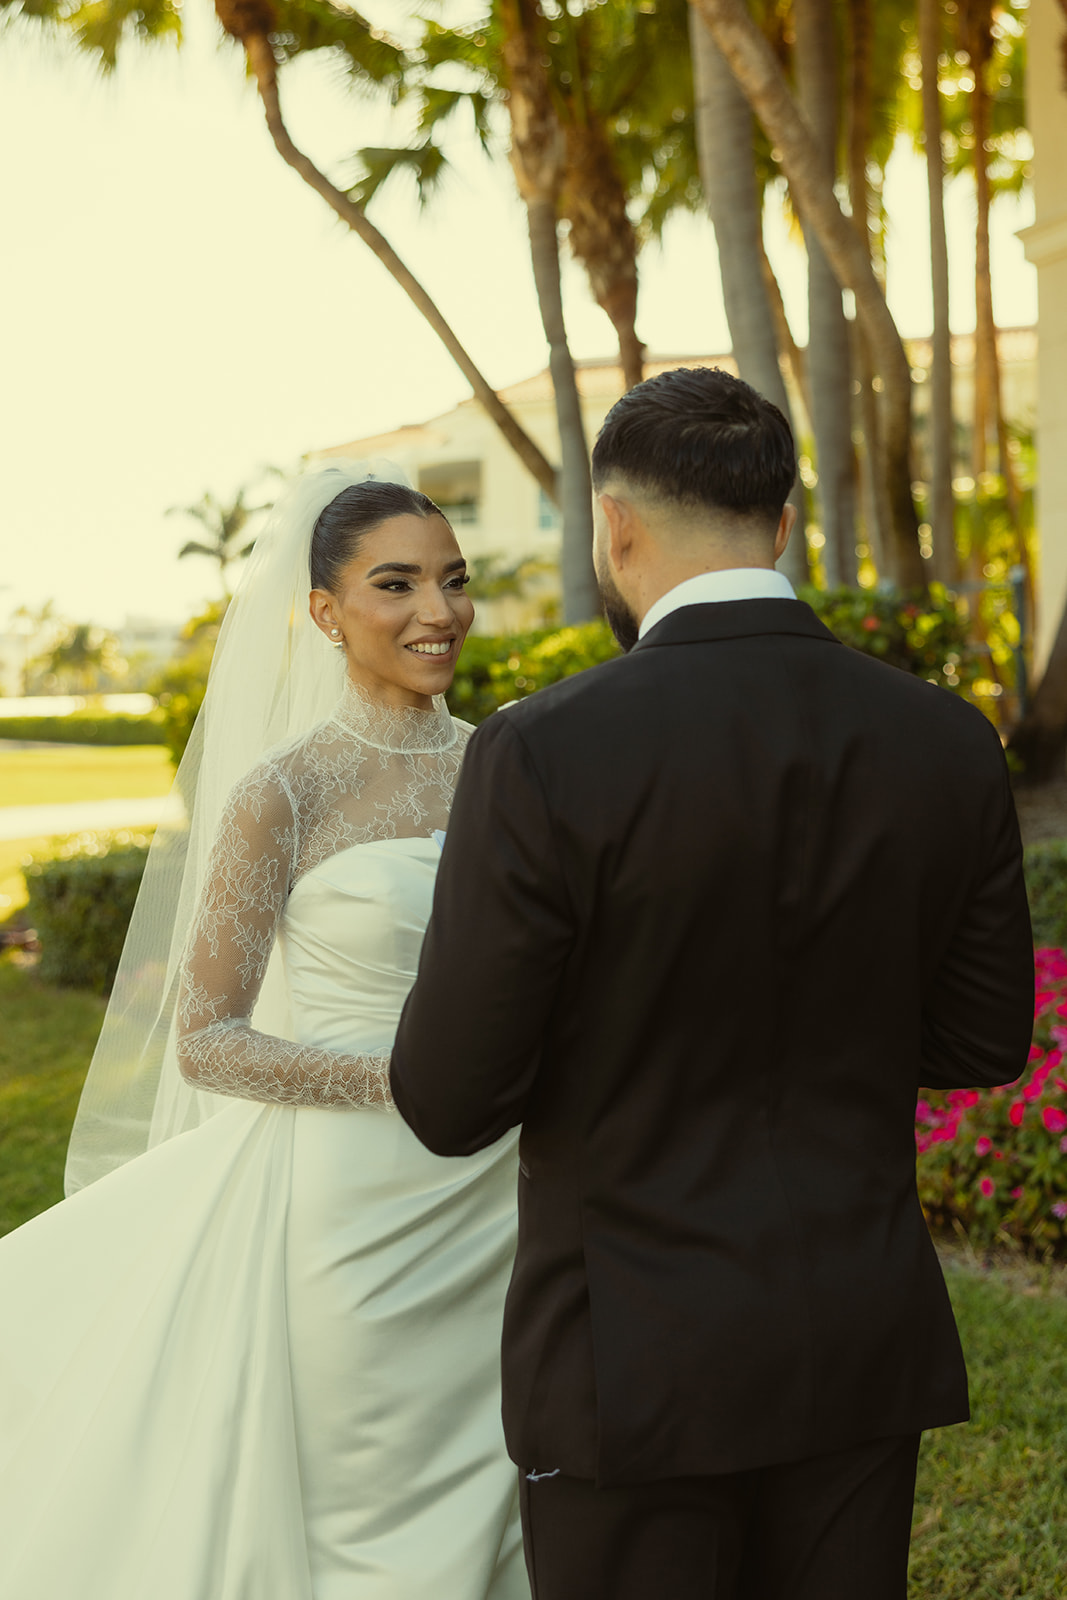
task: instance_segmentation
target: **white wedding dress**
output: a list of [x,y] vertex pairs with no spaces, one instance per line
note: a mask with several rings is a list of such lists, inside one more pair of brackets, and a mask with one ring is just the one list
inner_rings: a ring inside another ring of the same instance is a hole
[[[513,1467],[505,1453],[499,1416],[498,1335],[515,1240],[515,1135],[468,1159],[439,1159],[422,1148],[386,1100],[384,1067],[428,919],[439,850],[432,831],[444,824],[464,737],[444,711],[389,713],[349,686],[334,719],[280,756],[260,764],[229,805],[185,974],[182,1059],[200,1086],[227,1095],[216,1115],[114,1171],[0,1242],[0,1597],[22,1600],[528,1600]],[[248,1017],[279,933],[292,1016],[289,1041],[252,1030]]]

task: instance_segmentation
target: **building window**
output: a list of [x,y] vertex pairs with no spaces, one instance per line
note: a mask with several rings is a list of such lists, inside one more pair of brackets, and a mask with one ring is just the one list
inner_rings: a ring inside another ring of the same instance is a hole
[[550,498],[543,488],[539,488],[538,509],[538,528],[542,531],[550,531],[560,529],[562,520],[560,509]]
[[418,488],[437,504],[453,525],[468,525],[478,522],[481,495],[482,463],[478,461],[457,461],[421,467],[418,474]]

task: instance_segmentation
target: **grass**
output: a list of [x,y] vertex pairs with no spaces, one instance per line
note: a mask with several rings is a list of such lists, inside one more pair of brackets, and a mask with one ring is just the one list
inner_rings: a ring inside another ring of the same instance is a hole
[[0,959],[0,1235],[6,1233],[62,1198],[62,1177],[68,1139],[82,1085],[103,1018],[105,1002],[93,994],[46,987],[10,956]]
[[1063,1600],[1067,1592],[1067,1527],[1063,1524],[1067,1479],[1067,1298],[1062,1271],[1043,1283],[1038,1273],[986,1271],[949,1259],[946,1274],[968,1362],[973,1420],[967,1426],[933,1431],[925,1437],[920,1461],[909,1595],[915,1600]]
[[20,806],[111,799],[155,797],[167,794],[174,776],[167,750],[161,746],[104,747],[72,745],[68,746],[0,750],[0,806]]
[[[915,1600],[1060,1600],[1067,1596],[1067,1540],[1063,1512],[1067,1491],[1067,1268],[1037,1268],[1016,1257],[989,1270],[959,1254],[947,1254],[946,1273],[969,1365],[974,1421],[965,1426],[934,1431],[925,1437],[920,1461],[909,1595]],[[30,971],[9,956],[0,962],[0,1235],[61,1199],[65,1149],[80,1089],[103,1017],[104,1002],[88,994],[43,986]]]

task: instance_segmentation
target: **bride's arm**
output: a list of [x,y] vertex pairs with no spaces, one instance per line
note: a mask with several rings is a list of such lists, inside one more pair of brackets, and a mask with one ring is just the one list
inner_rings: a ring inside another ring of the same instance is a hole
[[391,1107],[388,1054],[348,1054],[306,1047],[252,1029],[250,1020],[267,968],[288,893],[293,866],[296,828],[292,799],[277,769],[260,769],[241,784],[227,803],[183,965],[178,1008],[178,1063],[184,1079],[196,1089],[247,1099],[299,1105]]

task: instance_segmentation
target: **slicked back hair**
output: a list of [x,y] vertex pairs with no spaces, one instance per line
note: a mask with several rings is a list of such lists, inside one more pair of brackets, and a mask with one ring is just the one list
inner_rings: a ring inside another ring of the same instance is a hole
[[430,498],[411,487],[390,482],[369,479],[345,488],[321,512],[313,530],[309,559],[311,586],[335,593],[345,567],[357,555],[364,537],[385,521],[401,515],[413,515],[423,518],[445,515]]
[[658,500],[690,510],[708,509],[777,523],[796,476],[796,451],[790,426],[780,410],[745,382],[717,368],[676,368],[648,379],[632,388],[612,407],[599,433],[592,455],[592,480],[597,493],[616,475]]

